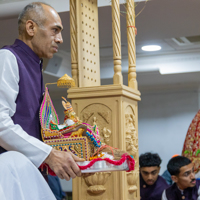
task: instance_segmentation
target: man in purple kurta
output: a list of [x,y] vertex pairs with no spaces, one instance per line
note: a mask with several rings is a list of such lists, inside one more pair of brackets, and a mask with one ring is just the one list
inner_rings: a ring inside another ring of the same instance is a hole
[[146,153],[141,155],[140,156],[139,160],[140,168],[140,192],[141,200],[161,200],[162,194],[164,190],[168,187],[169,187],[165,180],[160,176],[159,175],[161,160],[158,154]]
[[[75,161],[83,161],[81,159],[68,152],[58,151],[45,144],[41,140],[39,118],[39,110],[42,99],[43,90],[42,71],[42,58],[52,58],[54,53],[58,52],[58,45],[63,42],[61,32],[63,28],[61,20],[57,12],[50,6],[44,3],[36,2],[26,6],[20,14],[18,20],[18,26],[19,34],[18,38],[13,45],[3,47],[0,51],[0,59],[1,63],[0,72],[0,154],[0,163],[2,163],[2,159],[12,151],[16,151],[22,154],[32,162],[30,162],[38,168],[42,163],[47,163],[50,167],[60,178],[68,180],[77,176],[81,176],[81,172]],[[22,197],[14,197],[17,199],[22,199]],[[3,186],[9,188],[9,185],[5,185]],[[0,179],[3,177],[0,173]],[[10,160],[13,156],[9,156]],[[8,151],[7,154],[3,152]]]
[[184,200],[182,199],[189,200],[200,200],[200,180],[195,180],[195,177],[193,163],[187,158],[182,156],[178,156],[173,158],[168,162],[167,168],[168,170],[171,175],[171,177],[174,182],[174,184],[165,190],[164,191],[162,196],[162,200]]

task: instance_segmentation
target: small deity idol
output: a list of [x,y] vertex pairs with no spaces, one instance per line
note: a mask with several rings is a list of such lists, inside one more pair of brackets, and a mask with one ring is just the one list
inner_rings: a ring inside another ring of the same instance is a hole
[[66,124],[68,126],[75,125],[73,124],[79,123],[77,124],[81,123],[81,122],[74,111],[70,103],[71,102],[69,102],[63,97],[62,97],[64,101],[62,101],[62,104],[65,110],[64,111],[65,116],[64,120],[64,124]]

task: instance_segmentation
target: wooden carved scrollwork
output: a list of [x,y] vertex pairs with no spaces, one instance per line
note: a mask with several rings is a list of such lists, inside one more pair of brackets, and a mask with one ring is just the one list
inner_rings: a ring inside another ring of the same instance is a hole
[[105,127],[104,126],[102,133],[103,131],[104,143],[108,145],[109,145],[110,141],[111,131]]
[[136,185],[139,173],[139,169],[135,169],[135,170],[131,172],[127,172],[127,181],[129,186],[128,191],[131,193],[136,192],[138,188]]
[[[111,145],[111,135],[112,137],[111,130],[111,118],[112,114],[110,108],[109,108],[103,104],[95,103],[97,104],[91,104],[84,108],[81,112],[81,119],[82,119],[84,123],[90,124],[94,126],[95,125],[98,127],[100,136],[101,136],[101,142],[107,144]],[[88,187],[87,192],[94,194],[92,195],[97,195],[102,193],[106,191],[106,187],[104,186],[107,182],[109,177],[112,174],[109,172],[98,172],[100,173],[95,173],[95,174],[85,178],[84,179]]]
[[134,119],[134,115],[132,114],[127,114],[125,115],[126,123],[126,150],[132,155],[133,155],[135,160],[137,159],[138,145],[138,139],[134,123],[135,123]]
[[137,184],[137,182],[139,174],[139,170],[138,155],[138,137],[135,126],[135,115],[133,110],[131,106],[128,106],[125,111],[125,130],[126,134],[125,138],[126,144],[126,151],[128,152],[133,156],[136,163],[135,164],[135,170],[127,173],[127,181],[129,186],[128,191],[131,193],[136,192],[138,188],[136,184]]
[[93,112],[89,113],[84,113],[82,117],[83,121],[83,122],[87,122],[90,117],[95,113]]
[[89,186],[87,190],[88,192],[93,194],[96,195],[100,194],[106,191],[106,190],[105,186],[104,186],[107,181],[108,178],[111,174],[111,172],[99,172],[95,173],[95,174],[85,178],[84,179],[87,185]]
[[101,142],[104,144],[112,145],[112,141],[111,118],[111,110],[106,106],[102,104],[98,104],[98,103],[96,104],[92,104],[83,109],[81,113],[81,118],[83,122],[90,124],[97,125],[98,129],[99,129],[99,133],[101,137]]

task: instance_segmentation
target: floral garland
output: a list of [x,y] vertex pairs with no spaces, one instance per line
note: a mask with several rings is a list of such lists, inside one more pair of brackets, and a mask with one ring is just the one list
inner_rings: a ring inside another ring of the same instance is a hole
[[123,154],[120,160],[112,160],[108,158],[103,158],[105,159],[99,158],[97,158],[91,161],[88,165],[82,166],[80,166],[78,165],[81,170],[84,170],[89,168],[94,165],[94,163],[98,162],[99,161],[106,161],[111,164],[118,166],[122,164],[127,160],[129,168],[130,169],[126,172],[129,172],[133,170],[134,170],[135,162],[133,158],[129,155],[125,154]]
[[[120,160],[112,160],[108,158],[103,158],[105,159],[99,158],[95,159],[91,161],[90,162],[89,164],[84,166],[79,166],[79,165],[77,166],[81,169],[79,170],[84,170],[89,168],[94,165],[94,163],[98,162],[99,161],[105,161],[111,164],[118,166],[122,164],[127,160],[128,165],[129,169],[129,170],[126,171],[129,172],[133,170],[134,170],[135,162],[133,158],[130,155],[124,154],[122,155]],[[47,164],[43,163],[40,167],[42,171],[46,167],[48,170],[48,174],[53,175],[51,176],[56,176],[56,175],[52,169],[51,171],[51,169]]]

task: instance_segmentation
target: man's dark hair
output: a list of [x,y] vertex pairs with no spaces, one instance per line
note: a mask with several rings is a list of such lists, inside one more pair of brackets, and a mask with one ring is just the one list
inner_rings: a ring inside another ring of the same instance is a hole
[[19,34],[22,34],[25,28],[25,24],[27,20],[31,20],[35,22],[38,26],[42,27],[44,24],[46,20],[46,17],[45,12],[42,5],[47,5],[51,7],[51,6],[45,3],[41,2],[35,2],[31,3],[26,6],[25,7],[19,15],[18,20],[18,26]]
[[178,175],[180,172],[180,168],[187,165],[191,163],[191,160],[183,156],[177,156],[175,157],[170,159],[167,165],[167,168],[170,174],[173,175]]
[[152,154],[154,153],[146,152],[148,153],[141,154],[139,158],[139,163],[140,167],[148,167],[157,166],[159,167],[162,161],[158,154],[156,153]]

